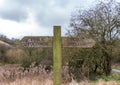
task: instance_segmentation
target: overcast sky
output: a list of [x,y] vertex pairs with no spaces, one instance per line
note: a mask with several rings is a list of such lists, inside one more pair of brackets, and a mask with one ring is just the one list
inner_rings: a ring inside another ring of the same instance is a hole
[[81,8],[85,9],[90,7],[90,6],[94,5],[96,0],[0,0],[0,34],[3,34],[10,38],[21,38],[25,36],[48,36],[53,35],[53,25],[61,25],[62,27],[62,35],[64,35],[66,31],[67,28],[68,30],[69,22],[70,18],[72,13],[76,11],[77,9]]

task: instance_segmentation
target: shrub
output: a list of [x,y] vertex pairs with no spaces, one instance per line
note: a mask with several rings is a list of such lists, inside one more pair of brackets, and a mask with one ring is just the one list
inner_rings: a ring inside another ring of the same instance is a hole
[[10,49],[6,52],[7,59],[7,62],[12,64],[15,63],[20,64],[21,63],[23,58],[26,54],[25,53],[22,49],[14,48]]
[[0,46],[0,61],[2,62],[6,62],[7,60],[6,56],[6,52],[9,48],[5,46],[1,45]]
[[53,55],[52,54],[52,50],[51,49],[53,48],[24,48],[25,54],[26,54],[23,58],[22,62],[22,66],[26,68],[27,67],[28,67],[33,63],[35,63],[36,66],[40,64],[43,65],[49,65],[47,66],[52,65],[52,61],[54,61],[52,59]]

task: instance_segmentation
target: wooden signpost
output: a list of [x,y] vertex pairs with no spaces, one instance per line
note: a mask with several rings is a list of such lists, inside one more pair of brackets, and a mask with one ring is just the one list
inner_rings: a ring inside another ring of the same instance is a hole
[[62,46],[61,41],[62,43],[61,38],[61,27],[59,26],[54,26],[54,35],[53,48],[53,61],[54,75],[54,85],[61,85],[61,75],[62,61],[61,56],[62,52],[61,54],[62,50],[61,44]]
[[91,39],[83,39],[81,40],[80,38],[68,37],[61,37],[61,26],[54,26],[54,35],[53,37],[49,36],[30,36],[24,37],[21,41],[22,45],[25,47],[42,47],[40,48],[48,47],[46,48],[51,47],[53,47],[53,60],[54,76],[54,85],[61,85],[61,75],[62,61],[61,57],[62,51],[62,46],[65,47],[76,47],[83,48],[87,48],[91,47],[95,45],[95,41]]

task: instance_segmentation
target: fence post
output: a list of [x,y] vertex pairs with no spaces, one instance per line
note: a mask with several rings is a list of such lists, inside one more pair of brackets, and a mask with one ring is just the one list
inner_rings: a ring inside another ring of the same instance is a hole
[[61,73],[62,63],[61,54],[62,50],[61,49],[61,26],[54,26],[54,33],[53,46],[53,64],[54,68],[53,66],[54,72],[54,85],[61,85]]

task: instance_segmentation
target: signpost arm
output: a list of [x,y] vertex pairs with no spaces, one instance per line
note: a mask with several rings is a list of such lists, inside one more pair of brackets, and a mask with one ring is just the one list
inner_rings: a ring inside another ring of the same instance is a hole
[[54,26],[54,34],[53,47],[53,61],[54,65],[53,63],[54,69],[54,85],[61,85],[61,71],[62,64],[61,60],[62,62],[61,55],[61,50],[62,52],[61,47],[61,26]]

